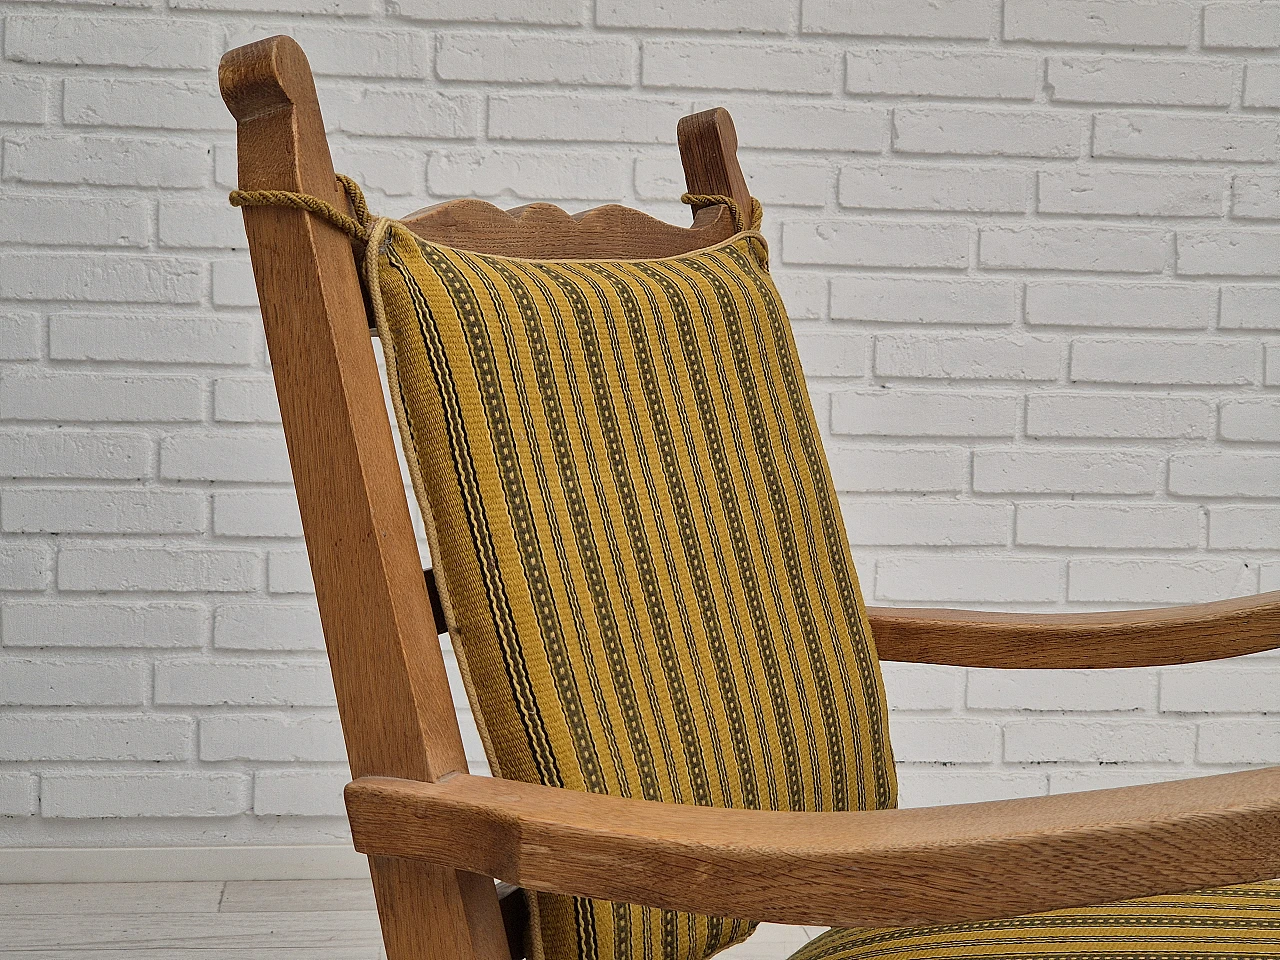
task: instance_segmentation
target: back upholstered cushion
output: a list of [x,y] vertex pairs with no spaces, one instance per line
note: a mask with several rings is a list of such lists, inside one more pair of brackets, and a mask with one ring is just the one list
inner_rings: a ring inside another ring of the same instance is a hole
[[[465,252],[424,241],[397,226],[382,249],[379,274],[392,393],[442,587],[448,625],[495,773],[509,779],[673,803],[811,811],[886,808],[895,803],[895,785],[879,669],[837,502],[790,330],[757,233],[742,233],[715,247],[661,260],[534,261]],[[533,896],[532,955],[550,960],[700,960],[751,932],[749,920],[710,918],[584,899]]]

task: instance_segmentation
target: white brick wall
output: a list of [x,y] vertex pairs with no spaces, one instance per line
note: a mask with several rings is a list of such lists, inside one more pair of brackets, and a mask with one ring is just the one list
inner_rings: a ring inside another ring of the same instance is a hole
[[[224,203],[236,176],[233,124],[216,95],[216,60],[229,46],[282,31],[300,38],[315,65],[338,167],[365,183],[377,210],[398,211],[468,193],[509,205],[547,197],[573,208],[619,199],[684,222],[674,123],[685,112],[723,102],[737,117],[744,167],[764,205],[777,278],[789,301],[868,599],[1046,610],[1203,600],[1280,588],[1280,33],[1279,0],[306,0],[129,0],[117,3],[4,0],[0,102],[0,846],[338,841],[343,752],[238,213]],[[897,665],[886,668],[907,805],[1110,786],[1280,761],[1278,658],[1262,656],[1238,663],[1140,672],[1020,674]]]

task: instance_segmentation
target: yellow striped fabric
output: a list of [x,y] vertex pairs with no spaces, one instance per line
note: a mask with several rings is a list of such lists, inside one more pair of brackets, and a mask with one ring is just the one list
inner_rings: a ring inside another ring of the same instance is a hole
[[[470,253],[426,242],[398,227],[390,232],[379,266],[393,392],[446,601],[446,616],[492,762],[500,776],[579,790],[690,804],[815,811],[890,807],[896,800],[879,669],[833,488],[783,305],[769,277],[759,234],[744,232],[719,245],[679,257],[632,261],[534,261]],[[540,894],[535,900],[537,955],[552,960],[698,960],[749,934],[751,923]]]
[[1197,893],[1138,899],[1112,905],[1056,911],[1014,919],[918,928],[829,931],[800,950],[790,960],[999,960],[1277,960],[1280,956],[1280,880],[1222,888]]

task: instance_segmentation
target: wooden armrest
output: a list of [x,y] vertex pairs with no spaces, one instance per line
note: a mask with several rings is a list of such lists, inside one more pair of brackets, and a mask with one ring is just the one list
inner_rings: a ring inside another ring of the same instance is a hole
[[1048,797],[919,809],[830,813],[799,813],[697,807],[606,796],[461,774],[433,783],[369,777],[348,784],[345,796],[356,847],[366,854],[418,859],[501,879],[537,891],[586,896],[699,913],[798,924],[869,926],[971,921],[1280,877],[1280,767],[1177,782]]
[[1029,614],[989,613],[944,609],[870,607],[867,612],[881,660],[999,668],[1111,668],[1166,665],[1207,661],[1280,648],[1280,591],[1249,597],[1159,609],[1097,613]]

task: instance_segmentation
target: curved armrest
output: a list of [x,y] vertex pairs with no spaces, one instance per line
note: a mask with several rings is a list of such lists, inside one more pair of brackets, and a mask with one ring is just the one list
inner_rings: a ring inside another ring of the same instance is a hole
[[346,798],[356,848],[365,854],[415,858],[508,881],[532,889],[709,914],[780,922],[856,926],[971,921],[1280,877],[1280,771],[1279,767],[1178,782],[1067,795],[920,809],[833,813],[799,813],[712,808],[613,797],[461,774],[436,783],[365,777],[347,785]]
[[871,607],[867,610],[880,659],[884,660],[980,667],[1017,668],[1109,668],[1164,665],[1207,661],[1280,648],[1280,591],[1250,597],[1160,609],[1096,613],[1030,614],[989,613],[944,609]]

